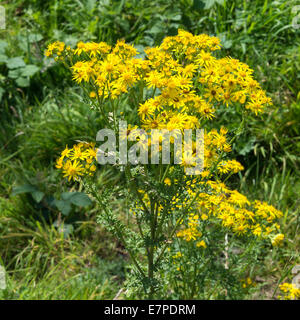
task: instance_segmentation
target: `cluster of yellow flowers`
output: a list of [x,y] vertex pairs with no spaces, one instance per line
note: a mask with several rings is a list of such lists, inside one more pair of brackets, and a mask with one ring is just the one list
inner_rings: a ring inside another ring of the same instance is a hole
[[194,204],[190,209],[188,227],[178,232],[177,235],[187,241],[196,240],[201,236],[199,229],[201,222],[207,220],[211,223],[215,223],[220,224],[237,235],[253,235],[260,238],[269,238],[274,246],[279,246],[284,239],[284,235],[279,232],[280,226],[276,221],[283,215],[281,211],[277,210],[272,206],[257,200],[251,202],[243,195],[236,190],[230,190],[225,184],[220,181],[206,180],[208,181],[198,181],[194,185],[193,183],[186,187],[188,194],[187,199],[181,199],[174,197],[173,202],[174,208],[180,208],[177,202],[187,203],[195,197],[199,186],[204,188],[205,192],[199,193]]
[[[201,127],[201,120],[212,119],[215,115],[215,108],[227,105],[239,103],[256,114],[263,111],[264,107],[271,104],[271,99],[266,97],[265,93],[252,77],[252,70],[245,64],[235,59],[229,58],[216,59],[212,54],[215,50],[220,49],[220,42],[218,38],[203,34],[195,36],[183,30],[179,30],[177,36],[166,37],[160,46],[145,49],[146,58],[137,58],[138,52],[134,47],[120,40],[113,48],[104,42],[97,43],[93,42],[84,43],[80,41],[75,49],[66,46],[61,42],[57,41],[49,45],[45,55],[49,57],[56,55],[58,59],[70,63],[74,81],[78,83],[87,83],[91,98],[97,98],[102,103],[105,99],[120,100],[121,96],[134,86],[139,93],[136,102],[142,101],[136,109],[143,129],[192,129]],[[205,166],[208,167],[217,157],[217,150],[229,152],[231,147],[226,141],[226,129],[222,127],[219,134],[215,129],[205,134]],[[238,172],[244,168],[237,162],[233,160],[220,163],[218,167],[219,173]],[[183,164],[187,166],[191,164],[191,158],[195,157],[195,153],[182,156]],[[149,95],[144,97],[144,90],[146,86]]]
[[117,42],[114,48],[103,42],[97,43],[91,42],[87,43],[79,42],[76,49],[71,49],[60,42],[50,44],[46,52],[47,56],[57,55],[62,61],[71,58],[73,77],[77,83],[86,82],[91,85],[91,91],[96,90],[97,95],[112,99],[116,99],[134,85],[142,82],[149,89],[153,89],[153,95],[139,106],[138,111],[144,127],[149,128],[194,128],[198,123],[199,118],[212,118],[216,107],[222,104],[229,105],[238,102],[245,105],[245,108],[257,113],[262,112],[265,106],[271,103],[271,99],[266,96],[252,76],[253,71],[245,64],[229,57],[218,59],[213,56],[212,52],[220,48],[219,39],[204,34],[195,36],[188,32],[179,29],[178,35],[165,38],[159,47],[145,49],[146,59],[137,58],[137,49],[121,40]]
[[79,176],[86,175],[91,175],[95,172],[96,168],[95,162],[96,160],[96,152],[95,143],[80,142],[69,149],[66,145],[66,149],[62,151],[61,156],[57,159],[56,164],[56,168],[62,170],[65,178],[66,176],[70,182],[71,179],[75,180],[73,181],[78,180]]
[[285,300],[289,300],[300,299],[300,289],[296,288],[292,283],[284,283],[279,286],[280,290],[284,293],[284,295],[278,298],[280,298]]
[[241,282],[242,287],[245,289],[253,286],[255,287],[256,285],[256,283],[252,281],[253,280],[249,277],[245,278],[247,279],[242,279]]
[[202,235],[203,234],[199,231],[198,230],[199,216],[197,215],[191,215],[188,219],[188,228],[181,230],[177,232],[177,236],[182,238],[187,241],[194,240],[201,237]]
[[[253,236],[260,239],[269,239],[274,247],[281,245],[284,239],[284,235],[280,231],[280,226],[277,221],[284,214],[265,202],[259,201],[249,201],[247,197],[235,190],[230,190],[222,181],[204,180],[201,176],[188,180],[185,176],[182,182],[175,179],[173,181],[168,177],[164,179],[164,184],[167,188],[173,184],[175,188],[184,185],[185,195],[178,193],[172,198],[169,209],[170,213],[176,210],[183,210],[189,206],[188,214],[187,225],[177,232],[177,236],[186,241],[195,241],[196,246],[206,248],[207,245],[202,238],[203,223],[210,225],[214,224],[219,225],[239,236],[245,235],[249,236]],[[139,191],[142,195],[143,202],[150,211],[150,201],[147,192],[140,189]],[[135,208],[130,209],[134,214],[144,209],[137,199]],[[163,211],[164,205],[160,204],[157,209],[158,215]],[[197,199],[190,207],[189,205],[195,197]],[[199,193],[199,187],[204,191]],[[170,171],[175,168],[171,167]]]
[[[65,48],[65,43],[58,41],[55,42],[50,44],[47,49],[45,53],[45,54],[47,57],[51,57],[54,53],[58,56],[62,56],[61,55]],[[69,46],[68,49],[69,51]]]
[[[160,46],[145,49],[146,58],[139,58],[135,48],[121,40],[113,47],[103,42],[79,42],[74,50],[60,42],[50,43],[45,55],[70,64],[74,81],[84,86],[89,92],[90,99],[98,99],[100,109],[104,107],[104,101],[110,100],[111,109],[101,111],[122,114],[117,110],[124,95],[129,94],[133,97],[141,127],[146,130],[155,129],[179,130],[201,128],[204,121],[211,120],[216,116],[216,109],[239,105],[256,114],[263,112],[264,108],[272,103],[260,86],[252,77],[253,70],[239,60],[228,57],[218,59],[213,56],[214,51],[220,49],[220,39],[203,34],[195,35],[180,29],[178,35],[165,38]],[[205,131],[204,140],[204,170],[195,181],[187,185],[186,191],[191,200],[197,192],[197,187],[207,191],[201,193],[190,209],[188,227],[179,231],[177,235],[188,241],[195,240],[202,247],[207,246],[203,240],[199,241],[201,234],[198,230],[199,221],[208,219],[215,220],[239,235],[249,233],[258,237],[270,237],[273,245],[279,245],[284,237],[279,231],[279,226],[276,220],[282,216],[281,212],[263,202],[258,201],[250,202],[246,197],[235,190],[231,190],[219,180],[216,173],[221,175],[235,173],[243,170],[243,166],[236,160],[223,160],[223,154],[231,151],[231,146],[227,139],[227,129],[223,127],[218,130]],[[65,177],[76,180],[86,172],[90,174],[96,169],[94,164],[95,152],[94,144],[81,144],[65,150],[57,162],[57,168],[62,169]],[[196,154],[196,149],[193,144],[193,154],[183,157],[182,166],[190,166]],[[173,209],[180,208],[184,200],[174,197]],[[169,177],[165,177],[164,182],[167,188],[173,183]],[[129,128],[137,128],[135,123]],[[143,198],[148,197],[145,192]]]

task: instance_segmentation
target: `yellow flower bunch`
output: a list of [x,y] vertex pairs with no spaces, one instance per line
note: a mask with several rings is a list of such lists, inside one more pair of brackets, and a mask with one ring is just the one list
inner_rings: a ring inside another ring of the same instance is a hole
[[[214,51],[220,49],[220,42],[218,38],[203,34],[195,35],[180,29],[178,35],[165,38],[160,46],[145,49],[146,58],[138,58],[136,49],[120,39],[113,48],[104,42],[79,42],[76,48],[72,49],[57,41],[49,45],[46,52],[47,56],[56,56],[61,60],[70,65],[74,79],[78,84],[85,83],[91,99],[98,99],[101,105],[105,100],[116,100],[117,107],[123,95],[128,93],[129,88],[135,87],[140,94],[136,99],[136,105],[141,127],[146,130],[155,129],[179,130],[201,128],[201,121],[214,119],[216,109],[224,105],[228,106],[240,104],[256,114],[262,112],[266,106],[270,105],[271,101],[252,76],[253,71],[245,64],[236,59],[228,57],[219,59],[213,56]],[[232,149],[226,139],[227,129],[221,128],[220,133],[215,130],[205,133],[205,169],[215,164],[220,152],[228,152]],[[235,173],[243,169],[242,165],[234,160],[220,162],[217,168],[220,174],[231,172]],[[182,155],[182,165],[191,166],[191,160],[195,155],[194,149],[192,154]],[[151,92],[150,97],[144,94],[144,88]],[[203,175],[208,175],[208,171],[204,171]]]
[[[199,215],[202,220],[207,220],[212,223],[217,223],[230,230],[237,235],[252,235],[259,238],[269,238],[274,246],[278,246],[284,240],[284,235],[279,233],[280,227],[277,221],[283,215],[281,211],[277,210],[272,206],[257,200],[251,202],[243,195],[236,190],[230,190],[225,184],[220,181],[206,180],[208,181],[200,181],[187,187],[188,197],[180,201],[187,203],[194,198],[197,192],[197,185],[204,187],[206,191],[199,194],[194,204],[190,209],[189,221],[199,220]],[[189,227],[179,231],[178,235],[187,241],[196,240],[201,236],[196,223],[192,224],[188,222]],[[174,208],[178,208],[178,204]],[[189,236],[184,236],[186,234]]]
[[253,71],[245,64],[229,57],[218,59],[212,55],[213,51],[220,49],[219,38],[202,35],[195,36],[183,30],[179,30],[178,35],[173,37],[166,37],[159,47],[145,49],[146,59],[137,58],[137,49],[121,40],[112,48],[104,42],[97,43],[91,42],[87,43],[79,42],[76,49],[66,48],[62,42],[55,42],[49,45],[46,53],[48,57],[56,55],[62,60],[70,61],[74,80],[79,83],[83,81],[90,84],[93,91],[96,87],[99,96],[114,99],[127,92],[128,88],[141,82],[145,83],[147,88],[156,91],[158,95],[147,100],[138,107],[138,112],[144,126],[154,128],[193,128],[199,124],[194,117],[211,119],[214,115],[215,107],[222,104],[227,105],[239,103],[256,114],[261,112],[271,101],[252,76]]
[[182,253],[180,251],[178,252],[174,255],[172,257],[173,259],[177,259],[182,257]]
[[60,169],[66,178],[70,181],[71,179],[78,180],[80,176],[87,175],[92,175],[96,170],[96,152],[95,143],[80,142],[71,148],[66,147],[62,152],[60,157],[56,160],[56,168]]
[[[186,129],[201,129],[212,121],[227,108],[235,108],[244,114],[251,112],[256,115],[262,113],[272,102],[252,75],[253,71],[248,65],[230,57],[218,58],[213,53],[221,48],[219,39],[205,34],[195,35],[180,29],[176,36],[165,37],[160,46],[145,49],[142,59],[135,48],[121,40],[113,47],[103,42],[79,42],[74,50],[57,41],[49,45],[45,55],[61,61],[70,68],[74,81],[82,86],[94,107],[98,108],[106,124],[120,134],[120,139],[128,139],[129,135],[134,136],[137,141],[145,138],[143,133],[135,129],[142,128],[149,136],[152,129],[178,130],[181,134]],[[185,176],[185,168],[195,166],[197,146],[193,140],[191,152],[180,154],[181,167],[170,163],[164,172],[164,165],[155,168],[145,165],[143,169],[145,174],[132,177],[129,166],[125,166],[125,176],[134,185],[131,190],[135,196],[130,212],[134,214],[148,257],[149,278],[153,277],[154,264],[159,262],[164,253],[165,248],[174,240],[174,236],[195,246],[204,255],[211,250],[203,250],[209,246],[209,230],[211,226],[222,226],[225,230],[239,236],[248,236],[257,239],[270,239],[273,246],[278,246],[284,240],[278,221],[282,213],[266,203],[259,201],[251,201],[236,190],[230,190],[221,179],[244,170],[243,165],[236,160],[226,158],[231,149],[231,142],[226,127],[204,131],[204,170],[192,178]],[[95,159],[96,155],[95,144],[79,143],[71,149],[65,148],[57,162],[57,166],[69,180],[77,180],[85,174],[91,175],[96,170]],[[130,120],[131,124],[124,130],[116,128],[117,119]],[[164,137],[152,136],[145,148],[151,148],[157,138],[162,144]],[[172,153],[176,153],[175,146],[170,148]],[[175,221],[174,232],[169,230]],[[174,137],[169,141],[175,145]],[[163,243],[161,239],[171,240]]]
[[273,246],[277,246],[281,245],[284,239],[284,234],[278,233],[280,234],[276,234],[271,241]]
[[[181,182],[176,179],[172,182],[170,178],[164,178],[164,184],[166,188],[172,185],[178,188],[183,185],[186,192],[185,197],[178,193],[174,196],[170,204],[170,214],[175,210],[182,210],[189,206],[187,226],[177,232],[177,236],[186,241],[201,241],[202,233],[200,231],[203,221],[213,224],[219,225],[239,236],[245,235],[249,236],[253,236],[259,239],[269,239],[273,246],[278,246],[284,241],[284,235],[280,232],[280,226],[277,220],[282,217],[283,213],[265,202],[256,200],[251,202],[247,197],[235,190],[228,188],[223,182],[204,179],[201,175],[191,180],[187,180],[186,175]],[[143,190],[138,190],[143,196],[143,200],[148,210],[152,210],[148,194]],[[135,213],[143,209],[139,201],[136,201],[135,207],[130,210]],[[165,206],[161,204],[158,207],[158,216]],[[196,198],[196,199],[190,207],[190,203]],[[199,193],[200,188],[205,191]],[[206,247],[205,243],[201,246]]]
[[242,279],[241,282],[242,288],[246,289],[247,288],[254,286],[255,288],[256,284],[256,283],[252,281],[253,280],[249,277],[245,278],[247,279]]
[[199,217],[198,215],[191,215],[188,219],[188,228],[181,230],[177,232],[177,236],[182,238],[187,241],[195,240],[203,235],[202,234],[202,233],[198,231]]
[[65,48],[65,44],[63,42],[57,41],[53,43],[49,45],[45,53],[46,56],[49,57],[53,56],[55,54],[60,57]]
[[292,283],[284,283],[279,286],[279,287],[282,292],[283,292],[283,296],[278,297],[281,299],[288,300],[300,299],[300,289],[296,288]]
[[111,48],[109,45],[104,42],[97,43],[93,42],[85,43],[81,41],[77,44],[77,48],[73,50],[74,54],[79,56],[83,53],[85,53],[89,55],[90,57],[94,57],[98,55],[105,54],[109,52]]

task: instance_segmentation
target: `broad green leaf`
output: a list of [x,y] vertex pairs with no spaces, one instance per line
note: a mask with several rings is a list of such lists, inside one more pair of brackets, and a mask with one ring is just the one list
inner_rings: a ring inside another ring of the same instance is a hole
[[4,54],[0,53],[0,63],[6,63],[8,59],[8,57]]
[[76,192],[65,192],[61,194],[62,201],[63,200],[70,200],[70,199],[74,194]]
[[15,58],[11,58],[7,60],[7,67],[10,69],[20,68],[25,66],[26,65],[22,57],[13,57]]
[[37,33],[36,34],[32,33],[34,34],[30,34],[28,38],[28,41],[31,43],[37,42],[43,39],[43,36],[41,34]]
[[0,40],[0,53],[3,53],[4,54],[6,49],[8,45],[9,44],[5,41],[4,40]]
[[194,0],[193,3],[193,9],[198,10],[203,10],[205,8],[205,4],[204,1],[198,0]]
[[129,30],[130,26],[129,22],[128,21],[124,19],[120,19],[119,21],[118,19],[118,23],[125,31]]
[[79,192],[65,192],[61,194],[61,198],[65,201],[69,201],[73,204],[77,206],[87,206],[91,204],[92,203],[90,199],[85,193]]
[[222,33],[218,34],[218,36],[220,40],[223,47],[223,48],[227,49],[231,47],[232,45],[232,40],[228,39],[226,33]]
[[17,69],[9,70],[8,75],[8,77],[12,79],[16,79],[20,77],[21,77],[21,71],[23,71],[19,68]]
[[223,42],[223,46],[226,50],[227,49],[231,48],[232,44],[232,40],[227,40]]
[[141,59],[145,58],[146,55],[144,51],[145,47],[141,45],[135,45],[136,50],[137,48],[138,54],[134,57],[137,58],[141,58]]
[[21,77],[17,79],[16,78],[16,82],[18,86],[23,87],[28,87],[30,83],[28,78]]
[[206,0],[205,3],[205,9],[209,9],[211,8],[217,3],[221,5],[225,4],[224,3],[224,0]]
[[77,37],[70,35],[69,35],[65,37],[64,40],[65,44],[70,46],[73,47],[79,42],[79,39]]
[[59,200],[55,200],[55,204],[58,209],[59,210],[61,211],[63,215],[67,216],[70,213],[71,209],[71,205],[69,201]]
[[14,188],[13,188],[12,192],[12,196],[13,196],[24,193],[33,192],[37,191],[36,187],[32,185],[28,184],[26,184],[24,185],[18,186]]
[[40,191],[35,191],[31,193],[33,198],[34,198],[34,200],[38,203],[43,199],[44,195],[44,193]]
[[153,34],[157,34],[163,32],[164,28],[162,24],[155,24],[148,32],[148,33]]
[[175,15],[170,19],[173,21],[180,21],[181,19],[181,14],[177,14]]
[[30,65],[32,64],[28,65],[26,65],[23,69],[22,67],[22,72],[21,72],[23,77],[30,77],[36,73],[39,69],[40,68],[35,65]]
[[76,192],[70,199],[71,203],[77,206],[88,206],[92,204],[92,202],[88,196],[86,194],[78,192],[78,193]]
[[213,6],[216,2],[216,0],[206,0],[205,3],[205,9],[210,9],[212,6],[213,8]]
[[62,232],[63,232],[65,237],[66,237],[73,233],[74,229],[73,225],[69,224],[64,224],[62,228]]

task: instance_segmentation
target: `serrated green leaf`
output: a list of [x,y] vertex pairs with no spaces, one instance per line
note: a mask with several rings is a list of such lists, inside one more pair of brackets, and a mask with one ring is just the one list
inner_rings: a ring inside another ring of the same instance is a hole
[[15,58],[11,58],[7,60],[7,67],[10,69],[20,68],[25,66],[26,65],[22,57],[13,57]]

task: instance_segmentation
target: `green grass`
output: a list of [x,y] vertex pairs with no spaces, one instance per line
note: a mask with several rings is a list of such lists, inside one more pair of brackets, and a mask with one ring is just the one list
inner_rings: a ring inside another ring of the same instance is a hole
[[[126,277],[126,258],[116,240],[95,223],[97,208],[72,208],[72,218],[63,218],[59,211],[50,205],[53,198],[68,190],[66,185],[58,181],[53,162],[61,149],[77,140],[88,140],[94,137],[101,124],[68,78],[66,71],[60,65],[53,65],[43,58],[43,52],[47,44],[54,40],[62,40],[71,45],[80,40],[106,41],[111,44],[121,37],[141,47],[159,44],[164,36],[175,34],[180,27],[195,33],[206,33],[219,36],[222,40],[224,53],[245,62],[254,69],[255,76],[274,101],[274,106],[261,118],[251,118],[245,130],[234,143],[233,152],[246,168],[239,176],[231,179],[230,183],[252,199],[266,200],[284,212],[282,225],[286,235],[286,241],[284,247],[267,255],[258,272],[260,276],[258,293],[254,296],[263,299],[276,297],[275,291],[279,282],[291,278],[290,267],[299,262],[299,210],[300,170],[299,166],[300,140],[299,126],[300,116],[299,76],[300,62],[300,44],[299,33],[291,24],[296,14],[291,12],[297,1],[242,0],[218,2],[193,0],[169,1],[148,1],[144,0],[116,1],[105,0],[100,2],[91,0],[71,1],[16,0],[3,2],[7,15],[7,30],[0,30],[0,38],[7,43],[7,48],[0,41],[0,196],[0,257],[7,270],[8,289],[0,292],[1,299],[109,299],[116,295]],[[40,70],[30,77],[28,85],[22,87],[11,77],[5,61],[1,60],[1,53],[8,58],[21,57],[27,65],[36,65]],[[30,183],[46,195],[40,204],[28,193],[12,196],[13,187]],[[100,172],[98,185],[119,181],[114,172]],[[67,238],[53,223],[63,221],[75,229]],[[239,126],[237,114],[227,114],[225,121],[234,128]]]
[[63,232],[64,225],[61,220],[56,226],[38,221],[32,217],[24,217],[21,211],[16,211],[16,207],[20,206],[19,200],[15,198],[13,202],[1,200],[0,206],[1,210],[0,230],[1,242],[1,262],[6,266],[7,280],[7,289],[0,292],[0,297],[4,299],[112,299],[119,290],[124,280],[126,269],[126,257],[118,253],[117,243],[92,219],[88,221],[79,221],[74,224],[74,233],[70,236],[66,236]]

